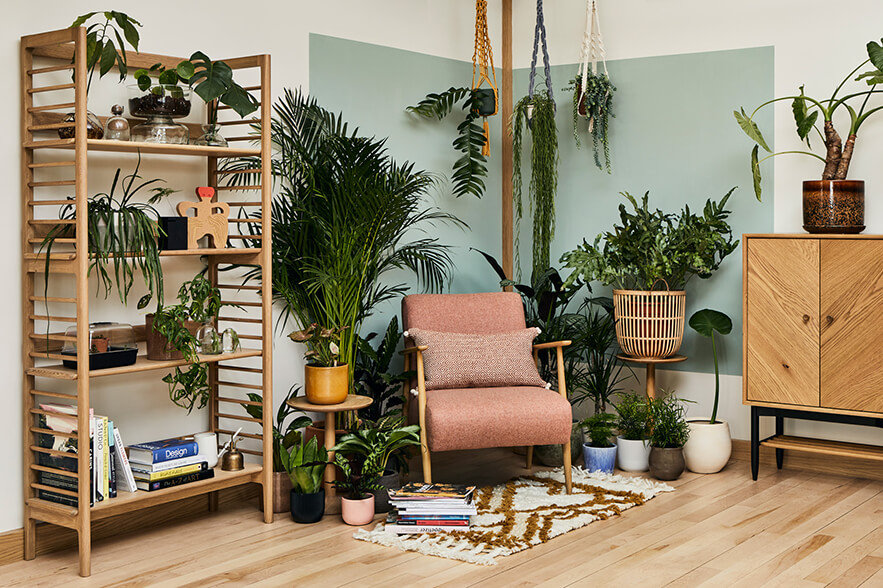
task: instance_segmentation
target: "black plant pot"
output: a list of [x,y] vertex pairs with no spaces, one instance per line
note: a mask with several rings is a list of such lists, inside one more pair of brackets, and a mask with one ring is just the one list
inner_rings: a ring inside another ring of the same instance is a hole
[[298,523],[309,524],[318,522],[323,518],[325,509],[325,494],[324,489],[316,493],[310,494],[300,494],[292,490],[290,494],[290,510],[293,521]]
[[400,489],[402,485],[400,474],[396,471],[387,470],[378,482],[382,489],[374,491],[375,501],[375,513],[387,513],[391,508],[388,491]]
[[160,216],[159,223],[163,234],[160,235],[158,246],[160,250],[186,250],[188,247],[187,231],[188,221],[187,217],[169,216]]
[[487,88],[481,88],[474,91],[474,93],[477,103],[478,114],[481,116],[491,116],[497,111],[496,97],[493,89]]

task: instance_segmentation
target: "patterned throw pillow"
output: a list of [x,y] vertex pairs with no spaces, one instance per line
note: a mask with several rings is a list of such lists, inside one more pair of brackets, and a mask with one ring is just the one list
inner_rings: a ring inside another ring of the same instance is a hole
[[537,328],[527,328],[503,333],[481,334],[467,334],[430,331],[412,327],[404,335],[412,339],[417,346],[428,346],[427,350],[423,352],[426,390],[479,387],[522,386],[551,387],[540,377],[532,356],[532,345],[535,338],[541,331]]

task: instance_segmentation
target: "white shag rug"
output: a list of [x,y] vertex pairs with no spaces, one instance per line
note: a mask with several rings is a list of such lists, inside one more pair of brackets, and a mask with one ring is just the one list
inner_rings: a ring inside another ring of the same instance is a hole
[[385,531],[382,523],[369,531],[362,528],[353,535],[356,539],[419,553],[485,565],[496,565],[495,558],[512,554],[546,542],[555,537],[642,504],[660,493],[674,491],[671,486],[644,478],[594,472],[590,473],[579,467],[572,469],[573,494],[565,494],[563,469],[559,468],[513,479],[506,483],[476,490],[475,499],[478,515],[472,517],[472,526],[467,532],[400,535]]

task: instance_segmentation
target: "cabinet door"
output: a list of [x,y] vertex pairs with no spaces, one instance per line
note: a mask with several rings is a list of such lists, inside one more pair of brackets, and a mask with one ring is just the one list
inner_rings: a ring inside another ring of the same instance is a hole
[[821,243],[821,406],[860,411],[883,412],[883,241],[875,240],[831,240]]
[[819,407],[819,241],[814,239],[771,239],[753,238],[747,240],[747,294],[746,315],[747,357],[746,390],[747,400]]

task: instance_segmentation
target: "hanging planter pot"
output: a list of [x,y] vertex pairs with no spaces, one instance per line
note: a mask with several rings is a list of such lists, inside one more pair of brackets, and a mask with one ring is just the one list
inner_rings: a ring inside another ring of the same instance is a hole
[[497,111],[497,100],[496,93],[493,88],[479,88],[473,90],[473,103],[477,105],[477,114],[484,117],[495,115]]

